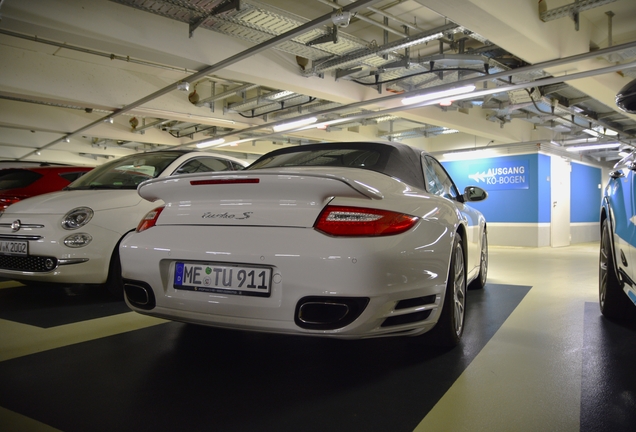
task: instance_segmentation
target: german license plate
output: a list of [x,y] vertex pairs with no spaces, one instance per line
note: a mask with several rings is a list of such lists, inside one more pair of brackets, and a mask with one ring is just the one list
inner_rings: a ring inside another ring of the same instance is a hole
[[28,255],[28,241],[10,241],[2,240],[0,243],[0,255],[24,256]]
[[196,263],[176,262],[173,283],[174,289],[252,296],[269,296],[271,288],[271,268],[263,267],[240,266],[206,263]]

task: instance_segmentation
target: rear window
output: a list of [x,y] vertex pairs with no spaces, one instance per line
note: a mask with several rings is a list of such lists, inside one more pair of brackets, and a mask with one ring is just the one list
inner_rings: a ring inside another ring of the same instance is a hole
[[234,170],[234,167],[230,161],[214,157],[202,157],[200,158],[194,159],[187,162],[176,170],[176,174],[197,173],[202,172]]
[[149,153],[133,155],[121,158],[102,165],[96,168],[82,176],[70,185],[68,189],[75,190],[98,189],[136,189],[138,184],[146,180],[156,177],[164,171],[172,162],[184,153],[178,152],[162,152],[160,153]]
[[249,169],[255,169],[281,167],[306,166],[318,166],[349,167],[362,168],[376,170],[381,155],[378,151],[371,149],[333,148],[335,149],[329,149],[302,151],[280,154],[265,158],[252,164]]
[[86,171],[82,171],[78,172],[72,172],[60,173],[59,176],[61,177],[70,183],[71,183],[83,175],[86,174]]
[[24,188],[30,185],[43,176],[36,172],[28,170],[19,170],[8,169],[0,171],[0,190],[6,190]]

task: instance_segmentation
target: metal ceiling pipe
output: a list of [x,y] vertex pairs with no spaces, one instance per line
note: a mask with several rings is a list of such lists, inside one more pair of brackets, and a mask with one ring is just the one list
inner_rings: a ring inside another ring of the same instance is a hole
[[[581,72],[559,77],[545,78],[540,80],[541,85],[547,85],[609,73],[616,72],[624,69],[636,67],[636,60],[634,62]],[[375,104],[379,102],[393,100],[415,95],[421,92],[412,92],[393,95],[387,97],[368,100],[312,113],[311,115],[303,115],[294,117],[299,120],[306,118],[329,114],[344,110]],[[486,96],[507,91],[535,87],[539,84],[535,81],[518,84],[513,84],[495,88],[476,91],[455,97],[456,100]],[[374,116],[395,113],[437,104],[446,98],[439,98],[417,104],[395,107],[372,112]],[[527,71],[531,68],[538,69],[550,66],[543,66],[547,64],[552,65],[566,63],[578,60],[582,57],[597,56],[600,50],[563,59],[559,59],[521,68]],[[240,130],[222,135],[217,135],[218,138],[252,132],[272,127],[286,122],[280,121]],[[511,75],[513,71],[507,71],[497,74],[490,75],[485,78],[481,78],[462,81],[462,83],[477,82],[491,79],[495,75]],[[347,116],[348,120],[361,119],[370,116],[368,112]],[[260,139],[279,135],[280,133],[274,132],[259,135]],[[293,129],[285,130],[287,134],[306,129],[306,126]],[[438,86],[436,90],[450,88],[458,83],[453,83],[448,85]],[[621,45],[622,49],[636,46],[636,42]],[[187,147],[195,144],[198,142],[192,142],[178,147]]]
[[[220,70],[268,49],[276,45],[290,40],[300,35],[320,27],[332,21],[332,13],[328,13],[316,19],[304,24],[255,46],[210,66],[206,67],[201,70],[178,82],[173,83],[159,90],[120,109],[108,116],[99,119],[67,135],[66,137],[79,134],[105,122],[111,122],[113,118],[128,112],[157,98],[177,89],[177,85],[183,82],[192,83],[216,71]],[[343,11],[355,12],[383,0],[359,0],[342,8]],[[63,142],[65,137],[62,137],[47,144],[16,159],[20,160],[32,155],[41,150]]]
[[610,47],[613,45],[612,26],[612,19],[615,14],[611,11],[608,11],[605,13],[608,17],[608,47]]

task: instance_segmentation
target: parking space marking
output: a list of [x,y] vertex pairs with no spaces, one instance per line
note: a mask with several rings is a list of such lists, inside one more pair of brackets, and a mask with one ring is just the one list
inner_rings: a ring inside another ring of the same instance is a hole
[[160,319],[145,316],[132,312],[122,314],[45,329],[0,319],[0,361],[3,361],[56,348],[140,329],[160,324],[167,321]]

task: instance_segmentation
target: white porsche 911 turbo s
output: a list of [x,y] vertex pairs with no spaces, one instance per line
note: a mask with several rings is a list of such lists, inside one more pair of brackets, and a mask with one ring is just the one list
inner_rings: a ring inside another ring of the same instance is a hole
[[124,238],[120,248],[126,302],[135,312],[190,323],[244,330],[355,339],[372,337],[425,334],[440,345],[453,346],[459,342],[464,328],[466,290],[469,283],[481,289],[486,283],[488,257],[486,223],[483,215],[465,203],[486,199],[486,191],[470,186],[461,195],[441,164],[427,153],[406,145],[394,143],[323,143],[281,149],[264,155],[242,172],[179,176],[144,182],[137,191],[145,200],[161,200],[165,204],[149,212],[135,231]]
[[99,166],[73,182],[62,191],[41,195],[23,200],[9,206],[0,216],[0,277],[16,280],[28,284],[87,284],[105,285],[112,294],[122,298],[123,292],[117,245],[126,233],[134,230],[141,217],[157,205],[141,198],[136,190],[139,183],[152,178],[163,178],[175,174],[214,171],[230,171],[245,168],[247,161],[218,154],[187,150],[169,150],[134,154],[117,159]]

